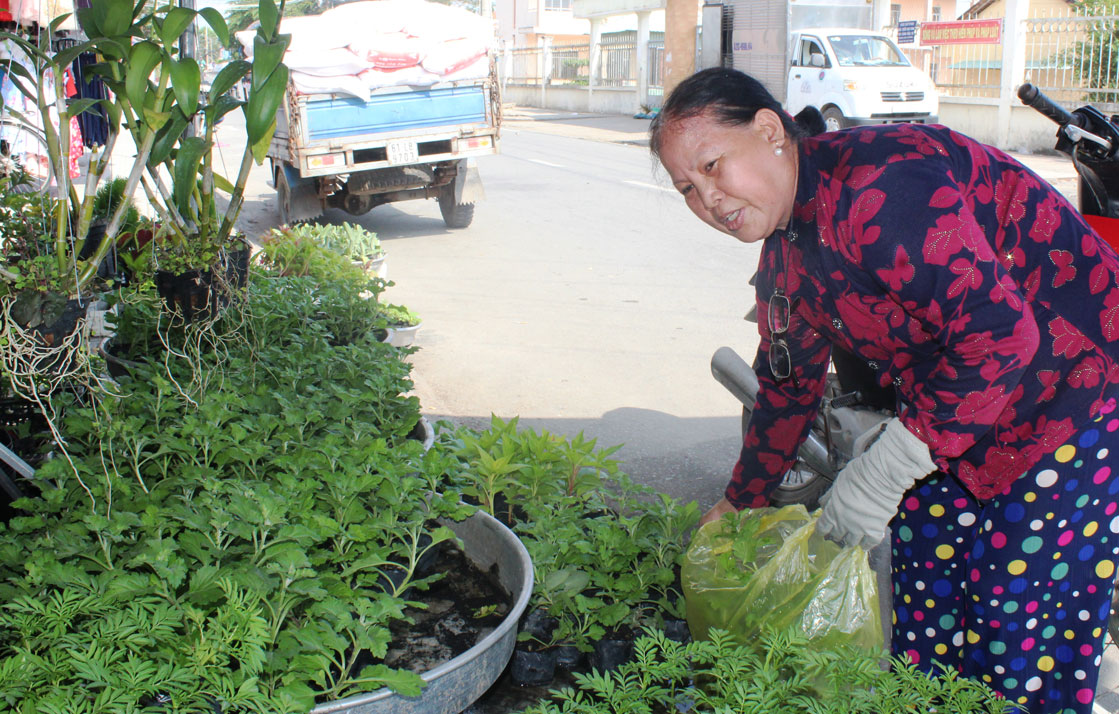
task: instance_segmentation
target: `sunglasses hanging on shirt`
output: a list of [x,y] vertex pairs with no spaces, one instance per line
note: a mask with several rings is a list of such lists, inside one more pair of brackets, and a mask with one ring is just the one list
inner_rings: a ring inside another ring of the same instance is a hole
[[784,237],[779,236],[778,269],[783,285],[776,289],[768,304],[768,325],[770,332],[770,344],[768,354],[770,370],[776,380],[781,381],[792,378],[795,386],[800,387],[793,368],[792,356],[785,337],[788,330],[793,308],[792,303],[786,293],[787,283],[784,254],[786,247]]

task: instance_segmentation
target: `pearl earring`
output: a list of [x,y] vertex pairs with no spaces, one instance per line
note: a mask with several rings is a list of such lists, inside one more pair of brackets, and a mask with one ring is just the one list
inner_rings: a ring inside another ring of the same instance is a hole
[[783,150],[781,146],[775,144],[775,147],[774,152],[776,156],[780,156],[783,154]]

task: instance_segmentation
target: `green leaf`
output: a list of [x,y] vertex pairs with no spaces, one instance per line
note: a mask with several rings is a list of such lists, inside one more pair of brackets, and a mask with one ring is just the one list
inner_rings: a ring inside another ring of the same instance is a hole
[[272,39],[275,35],[278,26],[279,18],[279,11],[274,0],[260,0],[258,15],[260,22],[260,32],[268,39]]
[[66,67],[71,65],[80,55],[93,49],[94,46],[92,42],[86,41],[72,47],[61,50],[54,56],[54,63],[59,66]]
[[[36,87],[38,82],[37,78],[28,71],[22,64],[15,62],[4,62],[4,68],[9,72],[9,76],[21,93],[33,100],[36,98]],[[15,113],[14,110],[10,107],[6,107],[7,111]]]
[[159,34],[165,47],[170,48],[175,44],[194,20],[197,13],[193,10],[183,7],[176,7],[166,14],[160,27]]
[[201,73],[198,63],[191,56],[177,61],[171,61],[170,68],[171,82],[175,95],[184,114],[191,117],[197,111],[201,80]]
[[166,122],[163,127],[159,129],[149,157],[149,165],[154,167],[166,161],[186,128],[189,124],[189,120],[180,113],[176,111],[171,117],[170,121]]
[[254,39],[254,52],[252,64],[252,91],[256,91],[264,85],[272,75],[280,66],[291,36],[285,35],[280,39],[267,42],[258,35]]
[[198,167],[203,155],[208,148],[208,143],[202,137],[189,137],[182,140],[174,164],[174,181],[173,198],[181,215],[185,216],[189,215],[190,198],[197,183]]
[[361,671],[360,676],[363,682],[378,682],[388,687],[398,694],[405,697],[419,697],[425,684],[420,675],[408,671],[391,669],[383,664],[365,666]]
[[244,102],[234,99],[227,94],[223,94],[215,99],[205,110],[205,118],[207,125],[214,126],[227,114],[237,108],[242,106]]
[[95,5],[87,8],[81,8],[77,9],[76,14],[79,26],[85,35],[90,38],[94,38],[99,37],[103,34],[101,28],[101,20],[103,13],[102,3],[96,3]]
[[269,141],[275,128],[276,112],[282,101],[288,82],[288,70],[286,66],[280,65],[263,86],[252,92],[245,110],[248,141],[254,148],[254,155],[256,155],[256,146],[266,135]]
[[60,15],[52,20],[49,25],[49,37],[55,37],[59,27],[71,17],[72,13],[65,13]]
[[132,12],[133,8],[131,0],[93,0],[93,7],[103,6],[98,23],[102,34],[107,37],[115,37],[129,34],[129,29],[132,23]]
[[[106,60],[117,62],[128,59],[131,43],[124,43],[114,39],[103,38],[92,43],[104,56]],[[97,64],[93,67],[97,68]]]
[[267,155],[270,144],[276,128],[276,124],[274,120],[268,127],[265,134],[255,143],[251,147],[251,151],[255,161],[258,165],[262,164]]
[[144,41],[132,46],[129,58],[127,75],[125,79],[126,94],[134,112],[141,112],[145,104],[146,95],[150,87],[149,77],[162,58],[162,53],[160,47],[151,41]]
[[224,48],[230,44],[230,34],[227,23],[221,13],[213,7],[207,7],[199,10],[199,14],[204,18],[218,38]]
[[233,183],[223,176],[216,172],[213,173],[214,184],[217,189],[229,194],[233,193],[235,189]]
[[244,60],[236,60],[230,62],[220,71],[211,84],[210,97],[215,98],[224,95],[251,70],[252,64]]
[[69,117],[77,117],[91,108],[100,104],[105,100],[95,99],[79,99],[71,102],[67,105],[66,114]]
[[171,112],[158,112],[145,107],[143,111],[144,122],[154,130],[158,131],[165,125],[172,116]]

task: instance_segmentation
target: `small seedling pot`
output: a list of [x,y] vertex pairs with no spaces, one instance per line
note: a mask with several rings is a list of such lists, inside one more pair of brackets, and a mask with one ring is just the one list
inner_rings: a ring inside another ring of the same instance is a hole
[[521,631],[527,633],[533,638],[539,641],[545,642],[550,640],[552,633],[558,625],[558,620],[554,617],[547,614],[545,610],[537,608],[529,612],[523,619],[520,626]]
[[629,638],[620,638],[604,638],[595,642],[590,658],[591,667],[602,672],[609,672],[615,670],[630,659],[633,654],[633,640]]
[[665,636],[669,639],[680,643],[685,644],[691,641],[691,634],[686,620],[680,619],[666,619],[664,625]]
[[577,669],[582,665],[584,658],[584,654],[574,644],[567,644],[556,647],[556,666],[567,671],[573,671]]
[[554,678],[557,659],[555,649],[551,648],[541,651],[534,651],[518,647],[514,649],[510,667],[510,675],[514,683],[520,686],[544,686],[550,684]]

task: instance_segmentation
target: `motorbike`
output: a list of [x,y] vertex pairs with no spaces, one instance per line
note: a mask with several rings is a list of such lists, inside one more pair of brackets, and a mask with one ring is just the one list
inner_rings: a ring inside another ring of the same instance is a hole
[[[846,353],[833,348],[832,363],[825,392],[813,427],[798,453],[798,459],[771,496],[771,505],[778,506],[800,503],[812,511],[846,464],[867,440],[864,436],[896,414],[893,389],[880,387],[863,363]],[[1018,90],[1019,99],[1057,124],[1055,150],[1071,158],[1078,175],[1078,209],[1088,223],[1110,244],[1119,251],[1119,115],[1106,116],[1094,107],[1087,105],[1070,112],[1047,97],[1032,84],[1025,83]],[[711,358],[711,374],[742,403],[741,433],[744,438],[760,385],[756,373],[732,348],[723,346]],[[1113,645],[1119,646],[1119,578],[1117,574],[1108,629]],[[747,315],[747,320],[757,321],[755,306]],[[874,567],[882,575],[881,567],[889,568],[887,563]]]

